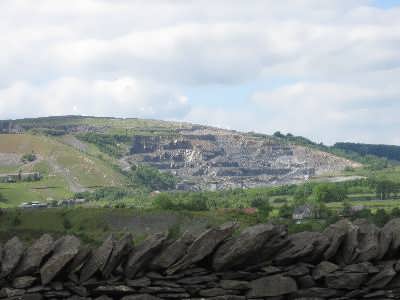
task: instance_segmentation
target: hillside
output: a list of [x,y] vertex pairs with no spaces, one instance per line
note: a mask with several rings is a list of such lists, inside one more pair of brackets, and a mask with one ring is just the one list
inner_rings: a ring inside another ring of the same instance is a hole
[[[10,206],[29,201],[43,201],[63,199],[70,197],[74,194],[94,187],[123,185],[125,178],[112,168],[112,159],[102,154],[95,148],[80,142],[70,135],[56,137],[25,133],[21,134],[0,134],[0,174],[6,174],[22,172],[41,172],[42,180],[35,182],[0,183],[0,191],[6,198],[11,200]],[[20,158],[26,153],[35,153],[37,160],[27,163],[23,163]]]
[[[309,146],[284,141],[274,136],[245,133],[186,123],[136,119],[100,118],[77,116],[66,116],[6,121],[0,121],[0,156],[0,173],[23,171],[40,171],[44,176],[42,181],[34,183],[17,183],[21,201],[52,198],[59,199],[95,187],[122,185],[126,183],[124,176],[117,170],[116,165],[123,170],[127,170],[136,165],[149,165],[164,172],[168,171],[178,178],[178,189],[189,190],[218,189],[264,186],[300,182],[310,177],[333,176],[338,175],[347,167],[355,168],[361,165],[349,160]],[[21,164],[21,156],[32,152],[37,155],[37,161],[26,164]],[[2,184],[2,193],[7,196],[15,192],[13,187]]]
[[371,155],[391,160],[400,162],[400,146],[392,145],[373,144],[353,143],[345,142],[347,143],[335,143],[334,147],[342,150],[356,153],[362,156],[366,156]]

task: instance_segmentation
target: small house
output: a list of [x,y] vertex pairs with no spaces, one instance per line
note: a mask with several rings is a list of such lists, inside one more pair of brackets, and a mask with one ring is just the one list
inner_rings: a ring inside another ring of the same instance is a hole
[[302,220],[307,219],[314,218],[315,216],[315,212],[313,206],[308,204],[304,204],[295,208],[292,215],[292,219],[298,222],[301,222]]

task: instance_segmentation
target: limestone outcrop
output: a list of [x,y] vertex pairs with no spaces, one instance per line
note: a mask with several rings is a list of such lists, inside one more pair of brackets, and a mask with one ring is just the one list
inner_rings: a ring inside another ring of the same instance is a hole
[[134,135],[129,147],[130,151],[122,158],[121,163],[124,167],[143,164],[152,166],[162,171],[168,171],[177,176],[179,180],[177,189],[190,190],[218,189],[263,186],[277,184],[292,183],[302,181],[307,177],[340,171],[347,167],[357,167],[358,164],[343,158],[311,148],[289,144],[265,135],[260,135],[239,132],[209,127],[192,128],[177,129],[174,135]]

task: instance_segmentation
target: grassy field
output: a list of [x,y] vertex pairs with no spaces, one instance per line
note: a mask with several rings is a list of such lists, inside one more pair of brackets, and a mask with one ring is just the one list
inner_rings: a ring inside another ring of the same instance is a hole
[[10,209],[3,211],[0,215],[0,242],[16,235],[29,242],[44,233],[50,233],[56,237],[67,233],[76,235],[86,242],[91,243],[98,243],[111,233],[118,235],[128,232],[132,233],[137,242],[142,240],[149,234],[160,232],[165,232],[170,235],[177,236],[187,230],[196,235],[212,226],[216,226],[229,221],[240,222],[241,226],[245,227],[259,222],[256,217],[218,211],[210,212],[181,212],[150,210],[127,209],[85,208],[75,208],[69,209],[53,208],[55,209],[27,210]]
[[1,173],[16,172],[20,170],[23,172],[38,171],[43,175],[43,179],[37,182],[25,182],[10,184],[0,184],[0,191],[9,201],[6,203],[0,203],[0,207],[17,205],[22,202],[35,200],[62,199],[71,196],[74,192],[92,187],[119,186],[125,184],[125,177],[115,170],[112,165],[116,162],[105,154],[101,154],[93,145],[88,146],[85,152],[70,145],[57,138],[27,134],[20,134],[14,135],[11,134],[7,135],[1,135],[0,142],[0,153],[15,153],[21,155],[34,152],[37,156],[37,161],[27,164],[19,164],[13,167],[7,166],[0,169]]

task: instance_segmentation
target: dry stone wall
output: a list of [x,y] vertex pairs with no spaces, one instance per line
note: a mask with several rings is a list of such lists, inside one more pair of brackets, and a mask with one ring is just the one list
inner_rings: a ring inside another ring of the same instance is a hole
[[139,245],[134,245],[130,233],[118,239],[111,234],[99,247],[93,249],[83,244],[77,237],[68,235],[55,240],[47,233],[27,247],[16,236],[0,246],[0,299],[48,299],[100,299],[146,300],[169,299],[205,299],[224,300],[265,299],[277,300],[368,299],[400,299],[400,219],[394,219],[381,228],[361,219],[353,222],[342,220],[330,226],[323,232],[304,232],[288,235],[285,227],[280,225],[262,224],[250,227],[236,234],[236,224],[228,224],[207,230],[195,238],[187,233],[175,241],[168,238],[164,233],[152,235]]

